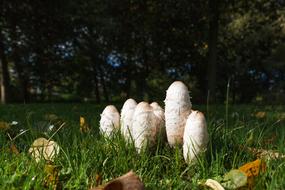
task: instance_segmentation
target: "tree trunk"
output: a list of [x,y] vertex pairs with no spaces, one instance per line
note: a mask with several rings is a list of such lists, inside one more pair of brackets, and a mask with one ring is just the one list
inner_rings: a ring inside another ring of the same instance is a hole
[[218,31],[219,18],[218,1],[220,0],[209,0],[209,9],[210,13],[209,24],[209,43],[208,62],[208,66],[207,70],[208,82],[207,82],[209,98],[209,103],[215,103],[216,99],[216,86],[217,58],[217,51]]
[[92,76],[94,76],[95,88],[95,94],[96,102],[99,103],[101,102],[99,89],[98,78],[97,79],[98,75],[97,77],[98,73],[96,67],[96,65],[93,66],[94,75]]
[[27,76],[25,75],[23,66],[21,65],[19,56],[17,52],[17,47],[14,47],[13,58],[16,71],[17,71],[20,84],[21,92],[22,101],[25,102],[25,103],[30,101],[30,94],[28,88],[29,84],[29,80]]
[[102,86],[103,90],[104,97],[106,102],[109,102],[109,96],[106,85],[104,77],[102,68],[101,68],[99,64],[98,69],[99,67],[100,78],[100,82]]
[[6,103],[9,101],[9,96],[10,78],[8,68],[8,62],[7,58],[5,54],[5,50],[2,36],[0,30],[0,53],[1,75],[1,103],[5,104]]

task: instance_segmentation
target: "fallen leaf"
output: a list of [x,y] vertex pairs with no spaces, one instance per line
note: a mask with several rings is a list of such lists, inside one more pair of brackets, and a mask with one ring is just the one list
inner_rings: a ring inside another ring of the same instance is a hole
[[53,189],[57,189],[57,188],[59,184],[59,172],[58,167],[52,164],[48,163],[49,164],[46,164],[44,168],[44,173],[45,171],[46,176],[44,180],[44,185],[47,186],[53,186]]
[[102,175],[98,174],[96,174],[96,185],[101,185],[102,183]]
[[11,128],[9,127],[11,127],[9,123],[2,121],[0,121],[0,130],[5,131],[9,129]]
[[48,113],[49,114],[45,114],[44,117],[46,120],[54,122],[53,121],[59,120],[59,117],[57,115]]
[[283,120],[285,120],[285,112],[282,112],[278,114],[278,119]]
[[276,134],[272,134],[271,136],[265,139],[264,139],[262,143],[266,145],[274,144],[276,142],[277,138]]
[[35,158],[36,162],[38,162],[42,159],[46,160],[47,161],[53,161],[55,157],[59,152],[59,148],[58,144],[54,141],[50,140],[50,141],[44,138],[39,138],[34,141],[29,150],[29,153]]
[[220,183],[215,180],[211,179],[207,179],[205,183],[205,187],[206,186],[214,190],[224,190],[224,188]]
[[13,142],[10,146],[10,148],[11,152],[17,155],[20,154],[20,153],[15,144]]
[[105,185],[104,186],[96,187],[89,190],[145,190],[144,185],[141,181],[139,177],[132,171],[131,171],[111,181]]
[[266,117],[266,112],[262,111],[258,111],[260,112],[255,113],[255,117],[259,119],[262,119]]
[[247,177],[256,176],[258,176],[260,172],[265,172],[266,168],[265,162],[259,159],[256,160],[252,162],[247,163],[240,167],[239,170],[245,173],[246,173]]
[[253,154],[258,158],[263,160],[280,159],[285,159],[285,154],[279,153],[278,151],[262,149],[247,147],[242,147],[242,149],[246,150],[248,152]]
[[89,132],[90,130],[89,126],[86,122],[84,117],[80,116],[80,131],[83,133]]
[[254,185],[254,178],[260,174],[260,172],[265,172],[266,168],[265,162],[259,159],[256,160],[252,162],[247,163],[240,167],[239,170],[243,172],[247,175],[247,184],[249,189],[252,189]]
[[222,186],[228,189],[236,189],[247,185],[247,175],[243,172],[239,170],[235,169],[234,169],[229,172],[225,174],[223,181]]

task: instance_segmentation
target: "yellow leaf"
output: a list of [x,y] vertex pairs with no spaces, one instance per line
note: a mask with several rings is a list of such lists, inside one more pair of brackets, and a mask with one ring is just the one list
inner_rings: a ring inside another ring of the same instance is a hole
[[252,162],[247,163],[240,167],[239,170],[244,172],[249,177],[254,176],[258,176],[260,172],[265,172],[266,168],[265,162],[259,159],[256,160]]
[[248,179],[247,182],[249,189],[253,189],[252,188],[254,184],[254,178],[260,174],[261,172],[265,172],[266,168],[266,166],[265,162],[259,159],[256,160],[252,162],[247,163],[240,167],[239,170],[243,172],[247,175]]
[[90,130],[89,126],[86,122],[84,117],[80,116],[80,131],[83,133],[89,132]]

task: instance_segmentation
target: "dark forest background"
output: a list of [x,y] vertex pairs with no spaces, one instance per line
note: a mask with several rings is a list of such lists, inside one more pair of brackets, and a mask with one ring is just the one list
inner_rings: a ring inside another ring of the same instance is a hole
[[163,100],[165,96],[165,91],[174,80],[182,80],[187,84],[191,92],[192,100],[196,103],[223,103],[226,98],[227,83],[230,90],[229,98],[232,103],[251,103],[255,102],[285,104],[285,0],[279,0],[227,0],[192,1],[186,0],[175,1],[171,0],[156,1],[150,0],[141,1],[137,0],[52,0],[48,1],[26,0],[0,0],[0,53],[1,75],[1,103],[12,102],[66,101],[119,101],[129,97],[148,100]]

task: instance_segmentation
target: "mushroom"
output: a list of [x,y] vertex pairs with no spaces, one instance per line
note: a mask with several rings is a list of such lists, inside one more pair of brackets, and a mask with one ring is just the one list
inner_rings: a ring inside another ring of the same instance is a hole
[[165,120],[167,139],[170,146],[174,146],[175,144],[182,145],[183,141],[183,137],[185,125],[187,118],[191,112],[191,109],[192,105],[190,99],[189,92],[187,87],[183,82],[179,81],[176,81],[171,84],[166,93],[165,106]]
[[200,153],[205,151],[207,147],[207,144],[209,140],[206,122],[204,115],[201,112],[192,110],[192,111],[187,120],[184,133],[183,142],[183,154],[184,158],[187,163],[190,163],[196,160],[197,157]]
[[28,151],[33,157],[36,161],[37,162],[38,162],[42,159],[43,159],[47,161],[53,161],[55,157],[59,152],[59,148],[58,144],[54,141],[45,139],[46,138],[37,138],[32,144]]
[[101,115],[100,124],[100,132],[107,137],[110,137],[115,129],[119,129],[120,125],[120,116],[118,111],[114,105],[108,105],[103,111]]
[[144,149],[148,145],[154,145],[156,141],[156,130],[157,130],[155,121],[156,117],[153,112],[153,108],[146,102],[141,102],[136,106],[135,111],[133,117],[132,126],[132,130],[134,142],[136,148],[139,153],[142,149]]
[[130,141],[132,137],[132,120],[135,109],[137,105],[137,102],[133,99],[129,98],[131,99],[126,100],[122,108],[121,113],[121,117],[120,121],[121,125],[121,132],[124,137],[127,141]]
[[161,107],[157,102],[153,102],[149,105],[153,108],[153,112],[156,117],[155,121],[155,125],[157,129],[157,135],[162,138],[160,139],[164,141],[166,138],[165,120],[165,119],[163,107],[162,109]]

